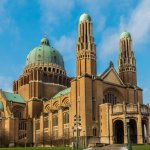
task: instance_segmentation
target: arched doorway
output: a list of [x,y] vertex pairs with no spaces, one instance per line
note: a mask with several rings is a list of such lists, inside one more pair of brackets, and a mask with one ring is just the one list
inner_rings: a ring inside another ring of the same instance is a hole
[[113,125],[114,133],[114,143],[119,144],[123,144],[124,142],[124,125],[122,120],[116,120]]
[[147,143],[148,141],[147,142],[148,136],[148,124],[147,120],[142,120],[142,131],[143,143]]
[[137,143],[137,125],[135,120],[134,119],[130,119],[129,126],[130,124],[130,134],[131,142],[135,144]]

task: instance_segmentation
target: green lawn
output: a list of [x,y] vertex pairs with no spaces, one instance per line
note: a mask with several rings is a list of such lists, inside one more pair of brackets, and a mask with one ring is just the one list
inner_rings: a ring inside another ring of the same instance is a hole
[[[72,150],[72,148],[68,147],[61,147],[47,148],[39,148],[41,147],[35,148],[25,148],[27,149],[23,148],[19,147],[20,148],[0,148],[0,150]],[[150,145],[133,145],[132,148],[132,150],[150,150]],[[82,150],[81,148],[80,150]]]
[[48,148],[39,148],[41,147],[35,148],[24,148],[18,147],[20,148],[0,148],[0,150],[72,150],[72,148],[66,147],[62,147]]
[[131,147],[133,147],[132,150],[150,150],[150,145],[138,145],[134,146]]

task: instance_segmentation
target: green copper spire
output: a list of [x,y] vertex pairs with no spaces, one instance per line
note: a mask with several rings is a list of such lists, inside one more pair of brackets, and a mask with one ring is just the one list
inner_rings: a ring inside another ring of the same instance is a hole
[[80,16],[79,22],[83,22],[89,20],[87,21],[91,21],[91,17],[88,15],[90,14],[84,13]]

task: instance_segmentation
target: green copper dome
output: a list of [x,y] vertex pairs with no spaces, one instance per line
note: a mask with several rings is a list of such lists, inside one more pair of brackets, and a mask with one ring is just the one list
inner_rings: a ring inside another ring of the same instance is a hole
[[121,34],[120,38],[122,39],[127,38],[131,38],[131,36],[129,32],[125,31]]
[[89,20],[87,21],[91,21],[91,17],[86,13],[83,13],[80,17],[79,22],[83,22]]
[[62,68],[64,68],[64,63],[62,55],[57,50],[50,46],[49,41],[47,38],[42,38],[40,46],[36,47],[30,51],[30,52],[27,57],[26,61],[26,65],[37,64],[41,64],[41,63],[45,64],[49,64],[50,63],[59,65]]

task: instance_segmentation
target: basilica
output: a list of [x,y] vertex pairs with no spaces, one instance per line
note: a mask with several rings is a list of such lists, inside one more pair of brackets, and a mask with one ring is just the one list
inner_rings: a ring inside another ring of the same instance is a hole
[[13,91],[12,93],[4,91],[0,88],[0,147],[11,147],[24,145],[31,146],[56,146],[61,145],[70,146],[72,142],[81,147],[94,146],[100,144],[127,144],[129,136],[132,143],[138,144],[150,143],[150,106],[143,104],[142,88],[138,86],[136,70],[137,69],[136,62],[132,45],[132,38],[130,33],[126,31],[120,34],[120,42],[118,43],[120,50],[118,56],[118,70],[115,70],[113,62],[109,63],[105,71],[99,75],[97,69],[96,45],[94,41],[92,24],[95,22],[91,18],[86,12],[80,16],[78,24],[78,36],[76,44],[76,67],[76,73],[75,77],[68,77],[65,68],[63,58],[59,51],[55,49],[46,37],[42,38],[40,44],[29,52],[26,59],[26,63],[21,75],[13,83]]

